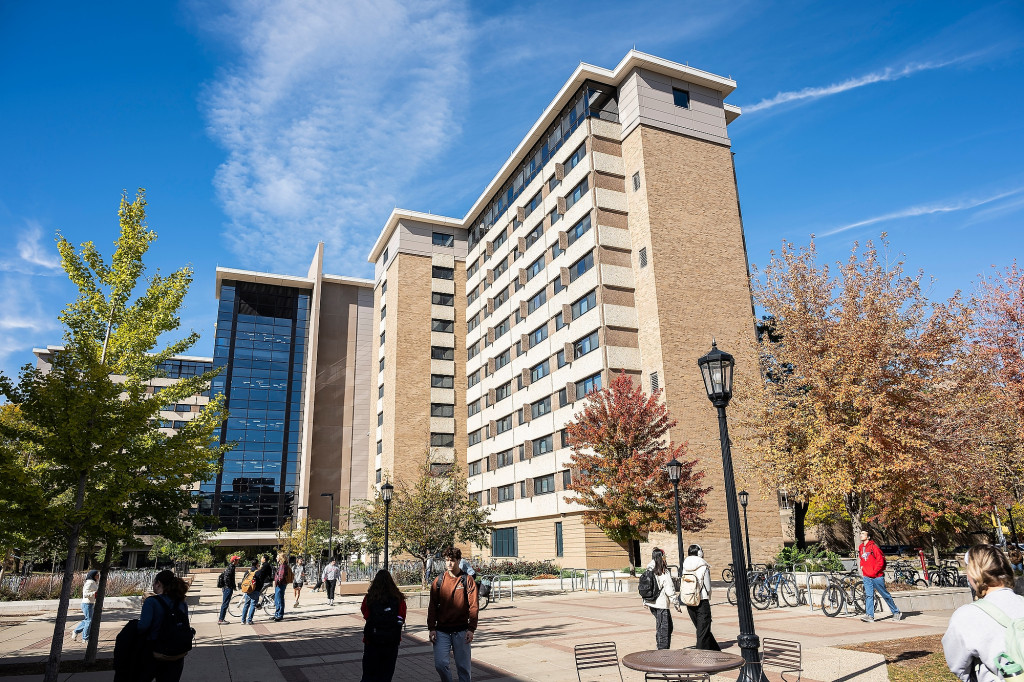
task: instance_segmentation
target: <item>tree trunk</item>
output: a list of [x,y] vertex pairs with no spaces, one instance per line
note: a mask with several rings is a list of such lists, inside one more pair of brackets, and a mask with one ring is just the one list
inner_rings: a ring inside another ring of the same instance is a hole
[[795,502],[793,507],[794,519],[794,537],[797,549],[806,550],[807,546],[806,539],[805,519],[809,508],[809,502]]
[[100,625],[104,602],[106,585],[113,554],[114,541],[108,538],[103,559],[100,570],[100,576],[92,620],[90,627],[88,646],[85,659],[85,663],[90,665],[96,662],[98,646]]
[[934,564],[937,566],[939,565],[939,551],[934,533],[929,536],[932,550]]
[[[65,630],[79,543],[82,525],[80,521],[71,527],[68,539],[68,554],[65,564],[59,601],[49,655],[46,664],[44,672],[44,682],[57,682],[58,678]],[[79,476],[75,504],[76,515],[81,513],[83,507],[87,480],[87,472],[82,471]]]
[[846,505],[847,511],[850,517],[853,536],[852,541],[855,555],[859,544],[860,534],[862,530],[861,516],[863,507],[862,501],[859,494],[851,494],[846,496]]

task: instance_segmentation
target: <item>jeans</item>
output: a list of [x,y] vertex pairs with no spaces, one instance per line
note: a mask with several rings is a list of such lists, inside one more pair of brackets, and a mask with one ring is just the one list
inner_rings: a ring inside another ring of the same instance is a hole
[[392,645],[367,643],[364,646],[364,652],[362,662],[362,676],[360,682],[392,682],[397,661],[399,645],[397,642]]
[[222,602],[219,614],[219,620],[225,620],[226,618],[228,608],[233,592],[232,588],[228,587],[224,587],[222,590]]
[[695,628],[697,640],[695,645],[697,649],[716,651],[721,651],[720,647],[711,631],[711,625],[712,621],[710,604],[709,600],[703,599],[698,606],[688,606],[686,607],[691,620]]
[[242,623],[251,623],[255,613],[259,594],[254,592],[254,593],[245,595],[242,611]]
[[453,650],[457,669],[459,682],[471,682],[471,644],[466,642],[466,630],[448,633],[437,630],[436,635],[436,641],[434,645],[434,664],[442,682],[453,682],[449,668],[449,651]]
[[285,598],[286,584],[275,586],[274,594],[275,610],[275,620],[279,620],[283,618],[285,611]]
[[325,580],[324,583],[326,587],[327,596],[328,600],[332,601],[334,600],[335,592],[336,580]]
[[90,603],[83,603],[82,606],[83,616],[83,620],[77,624],[73,631],[75,633],[82,633],[82,641],[84,642],[88,641],[89,635],[94,609],[94,604]]
[[863,576],[862,579],[866,595],[866,614],[869,618],[874,616],[874,604],[875,598],[874,594],[876,589],[889,607],[893,615],[899,613],[899,610],[895,604],[893,599],[885,587],[884,580],[884,576],[873,578]]
[[656,624],[656,641],[657,649],[669,649],[673,630],[673,621],[669,609],[660,609],[649,606],[651,613],[655,616]]

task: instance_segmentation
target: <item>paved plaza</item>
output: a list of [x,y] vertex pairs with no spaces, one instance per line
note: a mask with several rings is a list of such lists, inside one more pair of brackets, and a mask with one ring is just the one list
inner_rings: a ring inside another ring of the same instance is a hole
[[[362,617],[359,613],[360,597],[342,597],[333,608],[325,605],[323,593],[304,592],[302,607],[287,610],[286,619],[278,624],[261,612],[252,627],[238,624],[216,625],[219,591],[215,586],[216,574],[197,576],[193,592],[198,592],[201,604],[193,609],[193,624],[197,631],[197,647],[187,659],[183,681],[226,680],[303,682],[308,680],[359,681],[360,675]],[[527,588],[517,592],[514,602],[504,600],[481,611],[478,633],[473,645],[474,681],[576,681],[573,650],[577,643],[616,641],[619,655],[655,647],[653,618],[632,593],[560,593],[552,589],[531,591]],[[951,612],[908,613],[905,620],[894,624],[886,617],[871,625],[852,617],[830,618],[802,607],[754,611],[758,635],[798,641],[803,645],[805,680],[883,682],[889,678],[881,655],[833,648],[843,644],[944,633]],[[0,618],[0,655],[5,663],[45,660],[50,643],[53,614],[15,615],[8,612]],[[426,608],[410,602],[407,629],[394,680],[422,682],[437,679],[425,625]],[[740,653],[735,643],[738,627],[735,607],[724,601],[725,590],[719,588],[713,608],[713,630],[725,650]],[[124,610],[107,613],[101,628],[101,657],[110,657],[117,631],[138,612]],[[676,614],[672,648],[681,648],[694,645],[693,629],[685,613]],[[62,679],[86,682],[112,681],[113,672],[65,674]],[[66,640],[65,658],[82,658],[84,646]],[[642,674],[623,668],[626,682],[642,681]],[[68,637],[80,614],[74,609],[69,620]],[[18,676],[8,680],[37,680],[39,676]]]

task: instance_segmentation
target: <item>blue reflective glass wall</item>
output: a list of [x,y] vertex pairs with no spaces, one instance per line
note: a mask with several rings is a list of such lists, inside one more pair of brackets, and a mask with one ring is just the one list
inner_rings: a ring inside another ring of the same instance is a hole
[[237,442],[236,447],[224,456],[223,471],[215,480],[203,485],[199,512],[219,518],[220,524],[229,530],[275,530],[291,514],[296,492],[302,418],[302,402],[310,297],[309,290],[226,280],[221,288],[213,366],[226,368],[213,382],[213,393],[226,393],[228,418],[221,430],[221,443]]

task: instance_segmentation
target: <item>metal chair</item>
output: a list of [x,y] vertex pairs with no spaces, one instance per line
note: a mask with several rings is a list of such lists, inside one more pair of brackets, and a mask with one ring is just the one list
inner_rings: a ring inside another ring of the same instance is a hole
[[613,668],[620,681],[623,681],[617,650],[614,642],[600,642],[596,643],[581,644],[574,647],[574,653],[577,672],[579,682],[584,682],[582,675],[583,671],[597,675],[588,675],[588,680],[600,680],[615,679],[611,674],[601,674],[602,668],[606,673]]
[[780,675],[785,682],[789,682],[786,677],[787,674],[796,674],[796,682],[800,681],[802,670],[802,657],[801,646],[799,642],[767,638],[762,638],[762,666],[770,666],[780,669]]

